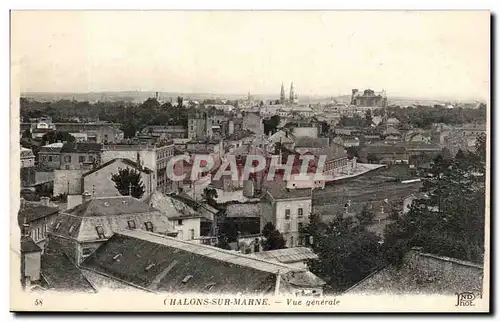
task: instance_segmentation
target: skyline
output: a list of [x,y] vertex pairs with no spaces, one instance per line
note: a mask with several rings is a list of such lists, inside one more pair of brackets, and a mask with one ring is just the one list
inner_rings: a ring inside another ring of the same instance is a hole
[[489,100],[490,13],[486,11],[421,12],[277,11],[238,11],[234,12],[222,11],[136,11],[116,12],[108,11],[20,12],[12,11],[12,63],[18,67],[22,92],[84,93],[151,91],[189,93],[277,95],[282,82],[287,86],[293,81],[298,96],[349,96],[352,88],[386,90],[390,96]]

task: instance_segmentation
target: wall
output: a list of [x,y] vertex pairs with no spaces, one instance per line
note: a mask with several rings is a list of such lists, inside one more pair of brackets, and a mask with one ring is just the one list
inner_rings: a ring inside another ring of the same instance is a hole
[[[299,233],[298,224],[302,222],[304,226],[307,224],[311,211],[312,204],[310,199],[295,200],[291,199],[281,200],[276,201],[275,217],[276,219],[276,229],[282,233],[285,239],[287,247],[296,247],[299,243]],[[290,209],[290,220],[285,220],[285,210]],[[298,218],[298,209],[303,208],[303,214],[302,218]],[[287,227],[289,222],[289,230]]]
[[36,281],[40,280],[41,260],[41,252],[33,252],[29,253],[25,253],[24,256],[24,269],[25,269],[24,273],[27,278],[29,276],[31,281]]
[[177,238],[183,240],[191,240],[190,235],[190,230],[194,230],[194,238],[192,239],[196,239],[200,237],[200,218],[182,218],[182,223],[180,226],[177,219],[173,220],[171,220],[171,222],[173,226],[173,230],[179,232]]
[[[100,164],[100,153],[96,152],[92,152],[90,153],[61,153],[60,159],[61,165],[60,169],[66,170],[70,170],[89,169],[91,168],[93,164]],[[80,158],[84,158],[81,163]]]
[[87,170],[54,170],[54,184],[53,195],[56,196],[60,194],[83,194],[82,187],[82,174]]
[[33,167],[35,164],[35,160],[34,155],[33,157],[23,158],[21,158],[20,167],[22,168],[29,167]]
[[39,154],[39,165],[40,165],[54,169],[59,169],[61,164],[60,153],[58,152],[46,152],[40,151]]
[[286,186],[288,189],[307,188],[311,188],[324,189],[325,187],[325,181],[323,180],[315,180],[316,174],[312,173],[313,174],[309,174],[307,179],[301,178],[304,176],[295,175],[291,175],[289,180],[286,182]]
[[158,170],[157,169],[156,156],[156,151],[152,149],[141,148],[140,146],[131,146],[126,148],[120,149],[119,148],[115,149],[103,150],[101,157],[101,162],[102,164],[117,158],[126,158],[132,161],[136,162],[138,152],[141,162],[142,166],[146,167],[154,171]]
[[48,172],[44,171],[36,171],[35,174],[35,184],[44,183],[50,181],[54,181],[55,179],[55,172],[53,171]]
[[297,137],[306,137],[317,138],[318,136],[318,128],[316,127],[296,127],[294,128],[293,129],[293,134]]
[[[83,177],[83,191],[94,192],[94,196],[100,197],[122,196],[115,187],[115,183],[111,179],[112,175],[118,173],[120,168],[123,169],[127,168],[137,170],[129,165],[120,160],[117,160],[109,165]],[[140,177],[144,186],[145,192],[143,196],[144,197],[151,194],[156,188],[156,180],[153,179],[153,174],[147,174],[143,172],[140,172]]]

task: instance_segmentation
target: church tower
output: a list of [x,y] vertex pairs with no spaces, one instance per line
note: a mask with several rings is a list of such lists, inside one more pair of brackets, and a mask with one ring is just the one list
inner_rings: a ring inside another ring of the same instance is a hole
[[282,104],[284,104],[286,100],[284,86],[282,81],[281,87],[280,100],[281,105]]

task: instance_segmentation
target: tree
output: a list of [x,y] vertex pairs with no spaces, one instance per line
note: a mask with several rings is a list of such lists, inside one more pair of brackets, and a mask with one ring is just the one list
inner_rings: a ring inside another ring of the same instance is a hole
[[379,156],[375,154],[369,153],[367,156],[367,161],[370,163],[376,163],[380,162],[380,158]]
[[202,198],[204,198],[210,206],[217,208],[217,203],[215,199],[218,198],[217,190],[216,190],[213,188],[206,187],[203,191]]
[[119,168],[118,173],[112,175],[111,181],[115,182],[115,186],[121,195],[130,195],[136,199],[140,199],[143,195],[145,191],[144,185],[142,181],[140,176],[140,172],[136,171],[135,169],[131,169],[128,167],[124,169]]
[[286,248],[286,242],[283,237],[282,235],[275,227],[271,222],[268,222],[264,227],[262,233],[265,238],[266,239],[262,241],[262,246],[264,251],[280,249]]
[[183,107],[183,97],[179,96],[177,98],[177,106],[179,107]]
[[31,131],[29,128],[24,131],[23,132],[21,137],[24,138],[26,138],[31,139],[32,137]]
[[369,209],[367,204],[365,204],[362,209],[361,212],[356,214],[356,218],[358,221],[360,225],[366,226],[372,224],[375,217],[375,214],[372,209]]
[[360,151],[359,147],[354,146],[350,146],[348,147],[347,147],[346,151],[349,159],[352,159],[354,157],[359,158],[359,151]]
[[447,159],[440,155],[435,158],[430,173],[433,175],[425,179],[422,190],[425,194],[422,198],[414,200],[408,212],[387,226],[385,234],[386,238],[386,258],[395,263],[401,262],[401,257],[412,247],[416,246],[423,247],[427,252],[469,261],[482,262],[484,250],[484,241],[485,193],[484,164],[478,161],[479,157],[475,154],[467,153],[462,151],[453,159]]
[[312,249],[318,255],[318,259],[308,261],[308,266],[312,272],[326,280],[329,285],[336,291],[340,292],[358,282],[380,267],[384,264],[379,243],[379,237],[369,231],[363,226],[356,223],[353,217],[345,217],[338,215],[328,224],[321,223],[316,219],[306,226],[305,230],[310,232],[313,237],[313,244]]
[[269,133],[273,134],[275,133],[280,122],[280,117],[277,115],[273,115],[269,120],[265,120],[263,121],[264,125],[264,133],[268,134]]
[[67,132],[55,131],[50,131],[52,132],[48,132],[42,136],[42,141],[46,144],[50,144],[58,142],[58,141],[63,142],[75,142],[76,140],[74,136]]
[[485,133],[481,133],[477,138],[476,142],[475,151],[476,154],[479,158],[481,162],[486,162],[486,135]]
[[372,114],[370,109],[368,109],[365,114],[365,126],[368,127],[372,125]]

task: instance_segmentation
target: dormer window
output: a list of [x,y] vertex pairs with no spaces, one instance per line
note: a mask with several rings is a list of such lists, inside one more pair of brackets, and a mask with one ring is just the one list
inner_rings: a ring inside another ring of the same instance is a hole
[[103,226],[96,226],[96,229],[99,239],[105,239],[106,237],[104,231]]
[[145,227],[147,231],[153,232],[153,224],[150,222],[145,222]]
[[130,220],[129,219],[128,224],[129,229],[136,229],[136,224],[134,220]]
[[69,232],[70,237],[71,236],[74,230],[74,225],[71,225],[68,232]]
[[58,222],[54,228],[54,232],[57,232],[59,229],[61,225],[61,222]]

